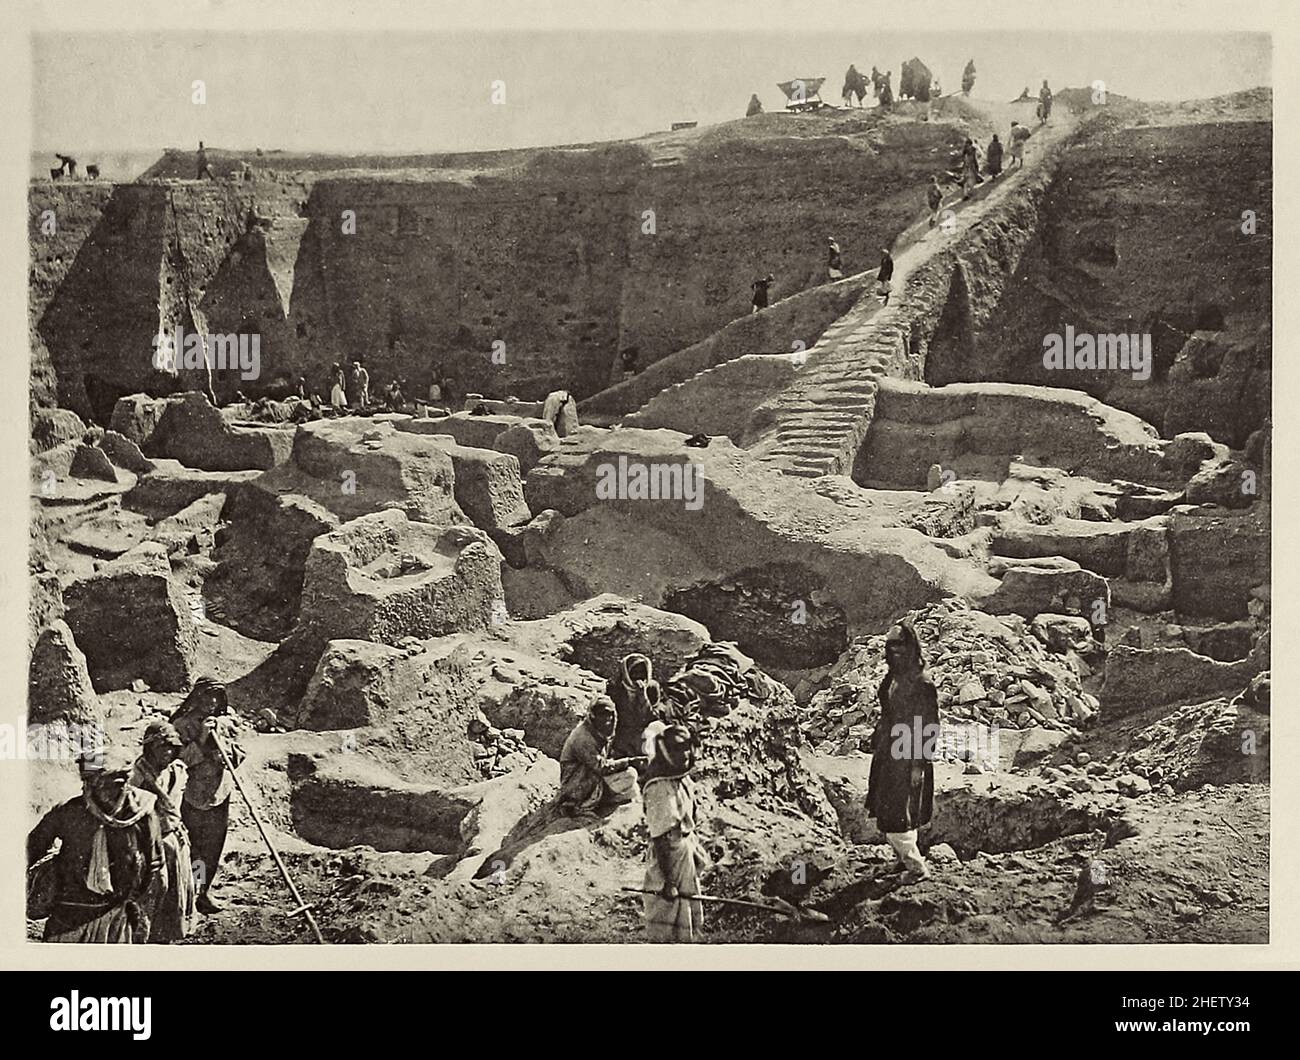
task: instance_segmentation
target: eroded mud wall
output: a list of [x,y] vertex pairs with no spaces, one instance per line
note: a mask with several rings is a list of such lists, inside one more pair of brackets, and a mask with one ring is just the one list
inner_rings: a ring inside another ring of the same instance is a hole
[[[306,374],[312,387],[325,390],[333,361],[364,357],[376,382],[402,377],[422,393],[437,361],[453,374],[461,391],[536,399],[560,385],[582,396],[604,389],[619,373],[619,350],[634,344],[642,367],[699,342],[748,312],[753,277],[772,271],[778,299],[824,282],[826,237],[838,238],[848,272],[872,267],[881,247],[919,216],[921,186],[959,137],[958,125],[882,127],[872,138],[813,133],[775,118],[772,127],[723,128],[673,150],[636,144],[487,156],[371,176],[362,165],[336,177],[261,169],[247,182],[228,164],[214,182],[151,181],[84,192],[58,183],[34,183],[30,196],[38,271],[33,276],[34,347],[48,349],[61,404],[95,416],[118,394],[161,385],[150,376],[153,336],[178,324],[220,332],[255,331],[262,337],[262,374],[256,381],[215,380],[219,396],[256,392],[280,376]],[[43,209],[70,213],[65,247],[41,246],[36,223]],[[37,399],[49,403],[51,386],[41,383]]]
[[[1080,389],[1148,420],[1166,435],[1200,429],[1237,446],[1262,423],[1270,402],[1271,224],[1271,125],[1262,121],[1229,123],[1107,129],[1067,150],[1043,206],[1042,221],[991,321],[973,335],[970,354],[943,366],[944,381],[1013,381]],[[1043,337],[1063,333],[1067,323],[1077,332],[1151,334],[1154,367],[1150,380],[1117,371],[1050,371],[1043,366]],[[1254,212],[1254,232],[1249,223],[1245,211]]]

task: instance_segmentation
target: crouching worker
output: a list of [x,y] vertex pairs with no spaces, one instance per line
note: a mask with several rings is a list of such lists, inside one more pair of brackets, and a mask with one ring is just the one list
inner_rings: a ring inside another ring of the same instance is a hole
[[690,772],[693,767],[695,738],[685,726],[656,721],[645,729],[645,748],[650,759],[643,788],[644,811],[650,838],[643,889],[647,893],[643,900],[649,942],[692,942],[703,928],[703,906],[695,896],[700,893],[699,876],[709,864],[695,832],[696,799]]
[[633,801],[636,793],[636,773],[633,767],[640,760],[633,758],[612,759],[609,754],[617,722],[617,712],[613,702],[608,696],[600,696],[593,703],[586,718],[577,724],[566,740],[560,755],[560,781],[559,810],[565,817],[597,813],[603,809]]
[[149,934],[148,915],[165,883],[164,858],[153,796],[128,784],[127,770],[104,770],[102,759],[84,758],[80,761],[84,793],[52,809],[28,836],[27,852],[30,866],[40,862],[58,839],[62,842],[58,854],[36,871],[47,870],[41,911],[48,913],[43,940],[62,943],[145,943]]
[[181,815],[182,798],[188,777],[187,767],[179,758],[185,743],[175,728],[167,722],[156,720],[150,722],[144,733],[142,751],[131,772],[130,783],[154,796],[168,881],[151,915],[150,943],[165,943],[185,938],[192,931],[195,917],[196,888],[189,837]]
[[888,671],[878,693],[882,713],[872,738],[872,754],[866,807],[896,854],[905,871],[902,882],[911,883],[929,876],[929,869],[918,848],[918,829],[931,820],[934,788],[933,760],[938,749],[939,719],[936,688],[924,670],[920,645],[912,628],[902,623],[891,629],[884,644]]

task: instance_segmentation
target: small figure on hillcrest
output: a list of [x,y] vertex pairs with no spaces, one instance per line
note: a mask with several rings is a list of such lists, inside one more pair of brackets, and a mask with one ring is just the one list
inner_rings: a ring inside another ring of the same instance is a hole
[[893,90],[891,85],[892,71],[887,71],[884,76],[880,85],[879,98],[880,107],[888,107],[892,106],[894,99]]
[[902,63],[898,93],[900,98],[928,102],[934,93],[932,86],[932,72],[917,56]]
[[1047,79],[1044,79],[1039,94],[1038,116],[1040,119],[1040,123],[1046,123],[1050,117],[1053,101],[1053,95],[1048,83]]
[[852,99],[856,97],[858,106],[861,107],[867,91],[868,79],[857,70],[855,65],[851,64],[846,73],[842,91],[843,104],[847,107],[852,105]]
[[205,147],[203,141],[199,141],[198,148],[196,155],[196,179],[215,179],[215,175],[209,162]]

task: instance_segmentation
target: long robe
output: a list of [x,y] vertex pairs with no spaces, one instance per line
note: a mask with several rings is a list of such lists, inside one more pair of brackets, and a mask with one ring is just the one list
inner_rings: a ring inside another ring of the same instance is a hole
[[[936,689],[928,677],[920,675],[902,683],[887,674],[879,691],[881,715],[872,739],[872,753],[866,807],[883,833],[899,833],[918,828],[931,820],[933,806],[934,778],[932,759],[937,749],[939,718]],[[919,780],[913,783],[913,764],[921,765]]]
[[604,806],[631,802],[635,794],[635,772],[630,768],[607,774],[611,741],[600,736],[585,718],[572,730],[561,751],[559,805],[562,811],[573,814],[594,813]]
[[[163,882],[164,857],[153,795],[131,787],[117,818],[107,822],[88,809],[87,794],[69,800],[48,812],[28,836],[28,859],[31,864],[48,852],[57,838],[62,842],[54,861],[56,900],[45,927],[44,941],[64,943],[145,943],[149,930],[148,914]],[[97,846],[106,857],[107,877],[101,877],[95,870]]]
[[176,941],[189,935],[193,929],[195,917],[196,887],[189,836],[182,819],[181,806],[187,778],[187,767],[178,759],[157,772],[143,756],[134,764],[129,783],[154,795],[166,870],[166,885],[159,895],[151,913],[150,942],[157,943]]
[[655,777],[645,782],[642,793],[645,817],[651,840],[647,856],[647,867],[642,890],[657,892],[663,889],[666,881],[655,847],[655,839],[665,837],[671,849],[668,881],[676,887],[680,897],[671,900],[660,897],[658,893],[643,895],[648,940],[654,942],[691,942],[704,926],[703,903],[690,897],[699,893],[698,874],[709,864],[695,833],[695,795],[692,781],[688,775]]

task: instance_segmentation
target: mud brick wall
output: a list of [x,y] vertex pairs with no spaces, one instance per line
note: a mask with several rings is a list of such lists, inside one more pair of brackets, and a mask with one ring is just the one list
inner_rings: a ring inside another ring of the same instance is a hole
[[[34,349],[48,348],[60,404],[105,419],[117,395],[166,386],[152,374],[152,340],[161,327],[261,334],[263,375],[255,384],[218,376],[215,387],[223,400],[241,388],[251,395],[283,374],[306,374],[312,387],[327,392],[331,363],[364,357],[376,389],[398,375],[423,392],[436,360],[452,371],[461,390],[536,400],[561,385],[584,397],[609,385],[622,346],[637,345],[643,366],[698,342],[748,311],[752,278],[771,270],[779,298],[824,282],[826,236],[840,240],[847,272],[873,268],[880,249],[920,215],[924,181],[958,137],[957,126],[887,126],[872,139],[727,131],[681,147],[681,157],[656,157],[639,143],[540,151],[473,159],[369,177],[365,165],[335,176],[258,173],[257,180],[148,181],[89,190],[63,250],[36,246],[43,264],[33,276]],[[37,182],[30,193],[32,218],[70,187]],[[344,210],[355,210],[355,234],[343,232]],[[646,210],[655,210],[655,232],[641,231]],[[496,341],[506,343],[504,365],[491,359]],[[34,399],[51,404],[51,386],[43,382]],[[251,206],[270,223],[249,229]],[[181,379],[182,387],[206,386],[206,379]]]

